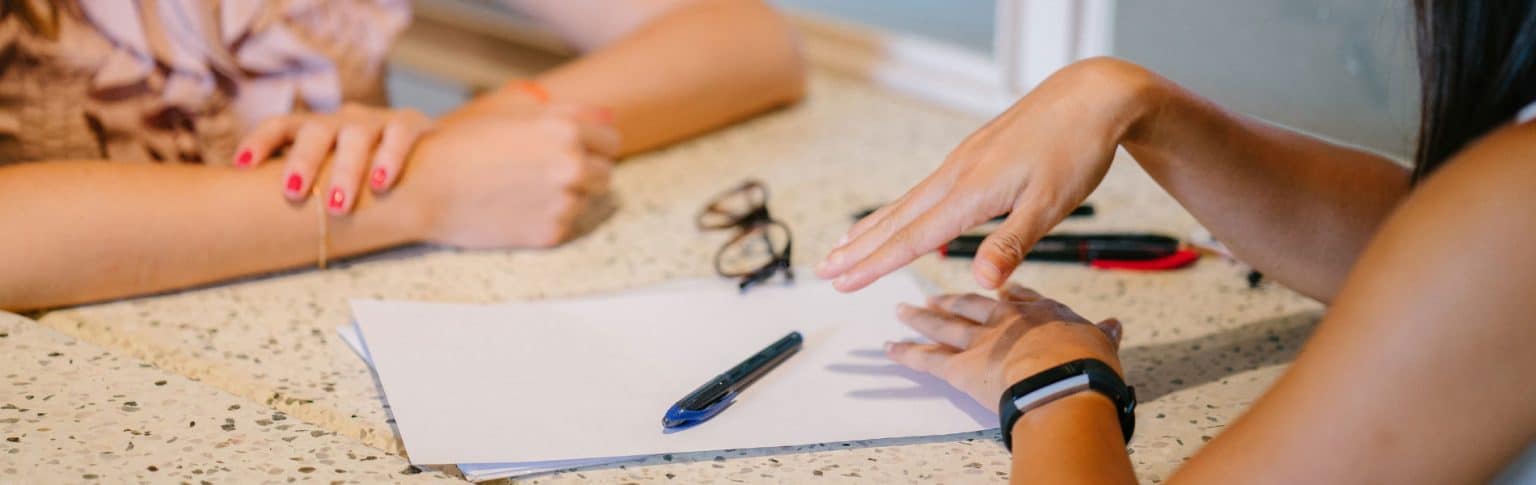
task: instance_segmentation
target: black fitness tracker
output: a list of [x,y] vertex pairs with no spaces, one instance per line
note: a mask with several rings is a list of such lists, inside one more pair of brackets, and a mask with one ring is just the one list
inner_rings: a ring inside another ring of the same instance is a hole
[[1010,453],[1012,428],[1025,412],[1061,398],[1086,390],[1095,391],[1111,399],[1115,406],[1125,440],[1129,442],[1133,434],[1135,423],[1134,410],[1137,403],[1133,387],[1128,386],[1109,365],[1096,359],[1079,359],[1045,370],[1012,385],[1003,393],[999,407],[1002,440]]

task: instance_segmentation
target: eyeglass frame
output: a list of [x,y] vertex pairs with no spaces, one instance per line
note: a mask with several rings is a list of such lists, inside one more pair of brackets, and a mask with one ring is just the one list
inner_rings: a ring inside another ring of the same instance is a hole
[[[725,242],[716,253],[714,259],[714,268],[717,274],[724,277],[739,278],[738,289],[743,293],[755,285],[764,282],[780,271],[784,273],[786,280],[792,282],[794,278],[792,266],[793,235],[787,225],[771,216],[767,206],[769,192],[760,180],[748,179],[734,188],[722,192],[711,198],[695,219],[697,227],[704,231],[735,229],[739,231],[733,238]],[[754,234],[762,236],[773,259],[757,269],[743,272],[731,272],[724,269],[722,259],[727,250]],[[752,203],[752,207],[740,215],[716,207],[732,196],[739,194],[747,195],[752,190],[758,190],[762,195],[761,199]],[[768,231],[770,226],[783,229],[786,240],[782,254],[775,248]],[[710,214],[726,216],[730,218],[725,224],[705,224],[705,217]]]

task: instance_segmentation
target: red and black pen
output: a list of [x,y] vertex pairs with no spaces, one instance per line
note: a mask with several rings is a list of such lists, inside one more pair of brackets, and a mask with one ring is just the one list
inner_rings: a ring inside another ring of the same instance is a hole
[[[1025,259],[1033,261],[1076,262],[1103,269],[1162,270],[1182,268],[1196,261],[1200,255],[1197,251],[1185,248],[1179,240],[1171,237],[1153,234],[1108,233],[1104,234],[1053,234],[1045,236],[1027,253]],[[963,235],[940,248],[939,252],[946,257],[974,257],[987,235]]]

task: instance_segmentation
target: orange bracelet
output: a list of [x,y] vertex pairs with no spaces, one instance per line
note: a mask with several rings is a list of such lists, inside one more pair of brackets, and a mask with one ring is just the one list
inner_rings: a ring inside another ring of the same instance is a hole
[[534,81],[528,80],[517,80],[509,83],[507,87],[516,91],[527,95],[540,104],[544,104],[549,102],[551,97],[548,91],[540,84]]

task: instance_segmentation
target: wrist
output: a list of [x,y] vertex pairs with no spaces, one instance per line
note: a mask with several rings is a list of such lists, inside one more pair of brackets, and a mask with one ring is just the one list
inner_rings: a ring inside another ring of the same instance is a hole
[[431,241],[436,210],[441,206],[440,186],[445,184],[438,175],[433,172],[440,163],[433,163],[424,156],[424,146],[433,135],[428,134],[409,155],[406,164],[408,168],[394,187],[384,194],[370,194],[374,204],[378,204],[384,215],[390,219],[389,232],[407,244]]
[[539,83],[528,80],[515,80],[507,83],[501,87],[478,96],[445,115],[440,121],[453,121],[487,115],[518,115],[535,111],[547,105],[551,99],[549,92]]
[[1056,435],[1059,430],[1071,430],[1072,434],[1085,433],[1107,436],[1116,442],[1123,443],[1116,407],[1113,401],[1101,393],[1085,390],[1047,403],[1024,414],[1014,423],[1011,435],[1013,452],[1017,454],[1029,447],[1031,441],[1047,435]]
[[1100,104],[1099,112],[1104,113],[1110,137],[1117,143],[1136,143],[1146,134],[1144,127],[1150,124],[1166,103],[1170,92],[1164,79],[1142,66],[1123,60],[1105,57],[1085,60],[1069,66],[1071,82],[1089,87]]

